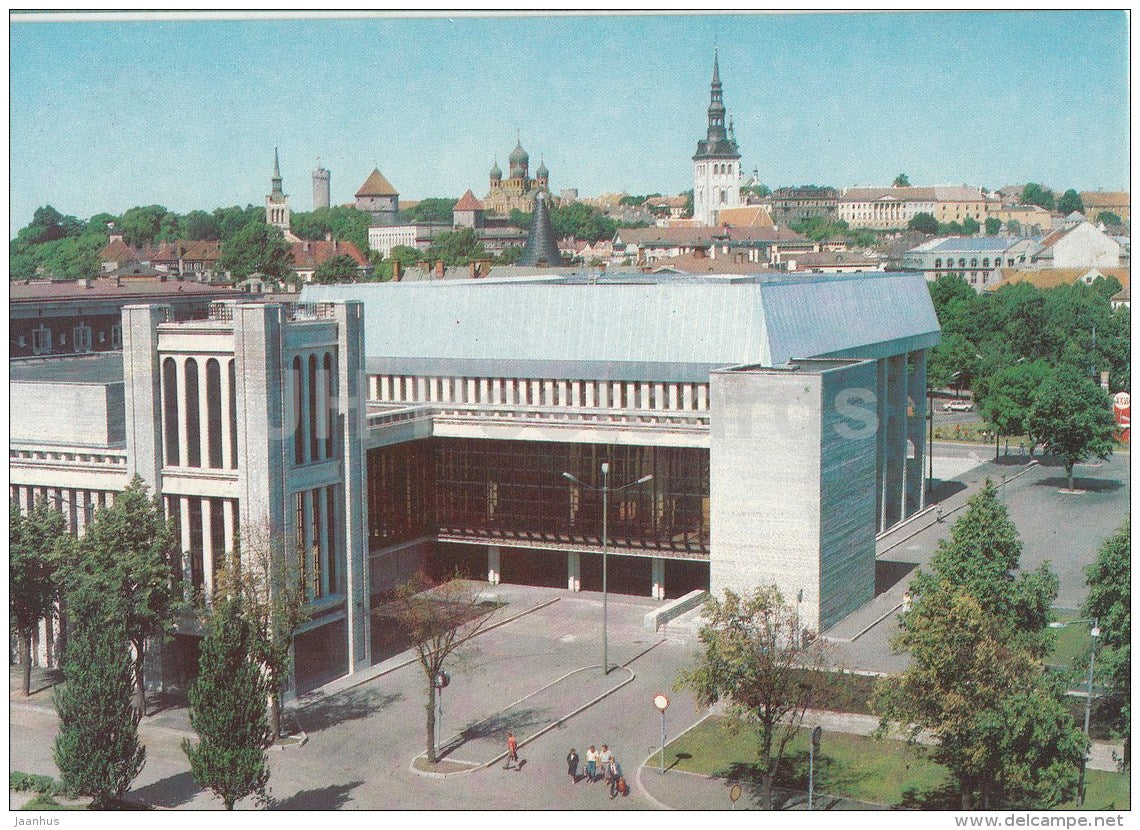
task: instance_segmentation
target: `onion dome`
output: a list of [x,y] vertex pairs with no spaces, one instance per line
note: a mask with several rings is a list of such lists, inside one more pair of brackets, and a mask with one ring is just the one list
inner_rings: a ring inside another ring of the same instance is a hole
[[502,172],[498,165],[496,160],[490,172],[490,178],[493,180],[502,180]]
[[517,144],[515,149],[510,153],[509,161],[512,165],[516,165],[520,164],[524,165],[529,163],[529,156],[525,150],[521,147],[521,140]]

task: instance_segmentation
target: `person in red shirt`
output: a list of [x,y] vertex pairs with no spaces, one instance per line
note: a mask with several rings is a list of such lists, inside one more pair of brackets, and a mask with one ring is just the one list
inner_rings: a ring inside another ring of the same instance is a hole
[[508,732],[507,743],[508,755],[506,769],[511,767],[512,761],[515,765],[516,770],[520,768],[517,750],[518,748],[518,742],[512,731]]

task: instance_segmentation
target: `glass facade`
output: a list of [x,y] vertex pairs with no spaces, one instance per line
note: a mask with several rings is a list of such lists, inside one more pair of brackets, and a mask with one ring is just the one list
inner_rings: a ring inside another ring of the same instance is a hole
[[476,539],[525,541],[531,544],[569,544],[600,547],[602,535],[602,492],[576,485],[561,476],[567,471],[592,487],[601,487],[601,463],[610,463],[610,488],[620,488],[648,474],[654,479],[644,484],[610,492],[608,533],[611,546],[707,555],[709,531],[709,481],[708,450],[698,449],[467,439],[434,439],[372,450],[368,458],[370,546],[374,548],[435,534]]

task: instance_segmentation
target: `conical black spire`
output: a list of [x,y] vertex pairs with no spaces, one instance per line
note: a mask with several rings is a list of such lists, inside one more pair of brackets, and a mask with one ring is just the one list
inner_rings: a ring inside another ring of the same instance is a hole
[[546,203],[546,194],[540,191],[536,196],[534,213],[525,246],[519,261],[520,266],[539,266],[543,265],[555,267],[563,265],[555,233],[551,223]]
[[714,64],[710,89],[710,98],[706,138],[699,141],[694,160],[701,158],[739,158],[738,148],[731,129],[726,129],[726,109],[723,99],[723,90],[719,72],[719,56],[714,50]]

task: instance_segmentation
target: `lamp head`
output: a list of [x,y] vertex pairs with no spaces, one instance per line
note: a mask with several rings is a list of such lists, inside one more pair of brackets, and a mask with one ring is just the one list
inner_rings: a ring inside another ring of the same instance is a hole
[[608,475],[610,467],[609,462],[603,462],[601,465],[601,471],[603,475]]
[[646,483],[653,479],[653,475],[652,474],[641,477],[634,483],[638,485]]
[[1095,639],[1100,637],[1100,630],[1099,626],[1094,626],[1090,631],[1090,636]]

